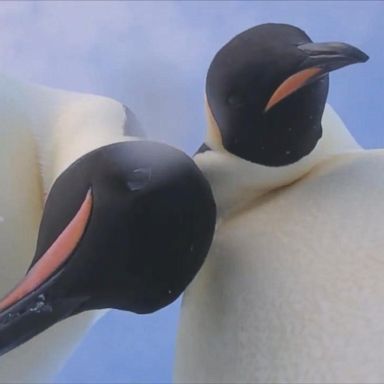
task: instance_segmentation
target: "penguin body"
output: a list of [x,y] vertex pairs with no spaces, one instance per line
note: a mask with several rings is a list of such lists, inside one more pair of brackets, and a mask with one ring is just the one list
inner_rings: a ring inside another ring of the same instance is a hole
[[221,222],[205,264],[185,294],[182,307],[176,357],[175,382],[227,383],[234,382],[280,382],[379,382],[384,376],[381,356],[384,351],[380,341],[384,330],[382,319],[384,294],[381,251],[384,237],[382,222],[384,179],[384,151],[349,151],[332,156],[311,169],[303,178],[263,194],[230,218]]
[[333,157],[312,169],[309,174],[293,184],[282,187],[261,197],[239,215],[222,223],[218,229],[205,265],[185,294],[178,341],[175,382],[244,382],[287,382],[380,382],[384,376],[384,370],[381,357],[384,352],[381,340],[384,330],[382,318],[384,295],[382,272],[383,225],[376,225],[382,221],[384,180],[382,176],[384,167],[384,151],[378,150],[344,154]]
[[184,295],[176,350],[175,383],[288,383],[380,382],[384,376],[381,356],[384,351],[380,341],[384,333],[382,322],[384,285],[381,276],[381,254],[384,236],[382,221],[384,182],[384,151],[363,151],[354,140],[332,108],[326,105],[328,73],[345,65],[368,60],[367,56],[357,49],[343,43],[313,43],[304,32],[293,26],[277,24],[267,24],[252,28],[238,35],[223,47],[214,58],[208,73],[206,85],[208,122],[207,147],[195,155],[195,160],[211,184],[218,209],[218,222],[213,243],[205,264]]

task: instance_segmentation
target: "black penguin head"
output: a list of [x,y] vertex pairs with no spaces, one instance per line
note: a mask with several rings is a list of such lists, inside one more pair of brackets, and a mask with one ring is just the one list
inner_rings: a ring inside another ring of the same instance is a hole
[[124,309],[138,313],[149,313],[168,305],[181,294],[200,268],[209,249],[215,225],[215,203],[208,183],[192,160],[182,152],[162,144],[138,141],[114,144],[100,148],[83,156],[62,173],[53,186],[47,200],[40,228],[35,257],[27,274],[18,286],[0,301],[0,354],[4,353],[29,339],[53,324],[69,316],[89,309],[112,308]]
[[368,60],[368,56],[356,48],[343,43],[313,43],[306,33],[293,26],[281,24],[265,24],[250,29],[238,35],[226,44],[215,56],[208,71],[206,82],[206,90],[208,113],[211,120],[211,128],[216,131],[211,136],[212,144],[222,146],[229,152],[248,161],[269,166],[279,166],[294,163],[312,151],[322,134],[321,119],[328,92],[329,72],[347,65]]

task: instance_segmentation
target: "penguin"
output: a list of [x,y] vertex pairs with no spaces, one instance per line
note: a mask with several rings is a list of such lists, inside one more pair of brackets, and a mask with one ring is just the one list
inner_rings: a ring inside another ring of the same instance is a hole
[[209,184],[195,163],[184,153],[166,145],[147,141],[143,130],[131,110],[117,101],[99,96],[57,90],[33,84],[25,84],[2,75],[0,99],[1,177],[0,200],[0,354],[0,382],[50,382],[85,334],[106,308],[118,308],[140,313],[152,312],[175,300],[197,272],[205,258],[213,235],[215,219],[215,205]]
[[[207,74],[206,103],[209,125],[206,142],[195,156],[195,164],[179,151],[157,143],[136,141],[111,144],[93,149],[79,144],[78,151],[64,150],[62,160],[56,163],[59,175],[49,192],[41,224],[34,258],[28,272],[18,285],[0,301],[0,353],[18,352],[25,342],[33,343],[37,334],[79,317],[69,318],[87,310],[111,307],[146,313],[163,307],[180,295],[198,273],[185,295],[179,335],[175,380],[182,382],[233,382],[361,380],[364,375],[374,380],[381,375],[376,351],[371,345],[378,339],[363,332],[373,324],[379,331],[381,324],[372,314],[380,305],[380,300],[365,300],[369,291],[380,292],[377,257],[368,257],[371,244],[380,247],[381,232],[376,226],[354,243],[366,226],[351,216],[351,206],[365,207],[365,225],[377,213],[380,161],[360,149],[331,108],[325,105],[328,88],[328,73],[349,64],[366,61],[369,57],[355,47],[342,43],[313,43],[303,31],[292,26],[268,24],[254,28],[234,38],[215,57]],[[362,270],[363,279],[355,287],[349,278]],[[335,246],[335,234],[341,227],[345,241]],[[368,200],[361,192],[368,185],[371,195]],[[216,221],[215,237],[208,258],[204,261],[212,240]]]
[[208,127],[206,140],[193,158],[211,185],[217,208],[217,225],[213,242],[204,265],[184,294],[177,340],[174,382],[179,383],[368,383],[383,382],[384,292],[383,268],[384,230],[384,150],[364,150],[358,145],[334,110],[326,103],[330,72],[351,64],[367,62],[368,56],[358,48],[342,42],[315,43],[302,29],[286,24],[263,24],[244,31],[225,44],[214,57],[206,76],[206,104]]

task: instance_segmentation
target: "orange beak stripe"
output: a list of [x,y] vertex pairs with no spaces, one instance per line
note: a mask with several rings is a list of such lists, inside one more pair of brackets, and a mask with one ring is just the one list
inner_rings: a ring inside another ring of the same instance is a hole
[[294,92],[302,87],[313,77],[321,72],[321,68],[316,67],[312,67],[298,72],[286,79],[275,91],[269,100],[266,107],[265,106],[264,112],[266,112],[279,102]]
[[80,240],[84,232],[91,213],[93,203],[91,189],[89,189],[85,198],[81,206],[76,214],[70,222],[40,259],[36,263],[17,286],[0,301],[0,310],[3,310],[14,304],[37,288],[45,281],[68,259]]

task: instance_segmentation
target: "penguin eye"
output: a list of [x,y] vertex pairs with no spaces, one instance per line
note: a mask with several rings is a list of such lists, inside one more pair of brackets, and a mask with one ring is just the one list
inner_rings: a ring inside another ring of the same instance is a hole
[[150,168],[137,168],[130,174],[128,179],[126,180],[126,184],[131,191],[135,191],[143,189],[146,185],[150,182],[152,174],[152,169]]
[[244,104],[244,99],[241,95],[237,93],[233,93],[227,97],[227,103],[231,106],[236,107],[240,106]]

